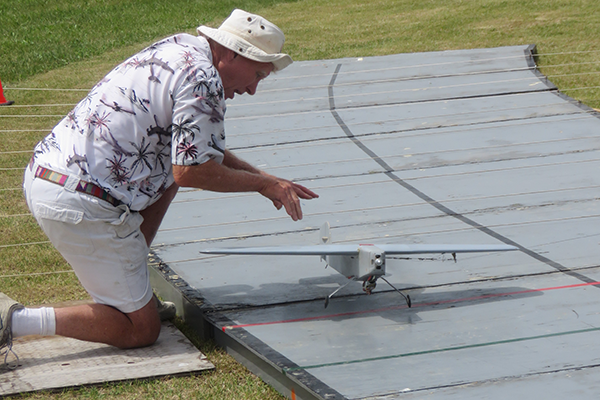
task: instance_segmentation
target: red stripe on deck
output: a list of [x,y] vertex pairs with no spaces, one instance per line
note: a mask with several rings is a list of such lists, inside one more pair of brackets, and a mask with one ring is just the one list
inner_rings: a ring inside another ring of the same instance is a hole
[[[260,326],[301,322],[324,319],[364,314],[408,308],[405,304],[401,306],[394,306],[372,310],[358,311],[311,317],[256,323],[225,326],[221,328],[224,333],[228,329],[233,329]],[[444,304],[455,303],[492,298],[546,291],[574,288],[596,285],[600,285],[600,282],[595,282],[553,287],[538,289],[533,289],[511,292],[478,296],[456,299],[424,303],[413,304],[413,308]]]

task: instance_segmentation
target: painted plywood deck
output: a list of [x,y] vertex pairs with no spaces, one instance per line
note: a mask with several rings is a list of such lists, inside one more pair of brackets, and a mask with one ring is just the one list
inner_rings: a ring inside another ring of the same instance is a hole
[[[290,398],[338,399],[501,398],[547,393],[583,399],[596,392],[600,351],[594,345],[600,333],[600,319],[595,302],[600,298],[599,232],[600,202],[600,120],[595,112],[564,96],[535,67],[531,45],[504,48],[393,55],[380,57],[299,62],[263,82],[256,96],[237,98],[228,105],[226,127],[228,146],[239,156],[270,173],[294,180],[320,193],[320,199],[303,202],[304,220],[295,223],[258,194],[222,194],[182,188],[175,200],[153,246],[158,290],[178,303],[180,310],[204,335],[212,335],[235,356]],[[359,283],[347,287],[323,309],[324,298],[347,280],[314,257],[220,256],[201,255],[198,251],[206,247],[317,244],[319,227],[327,220],[332,226],[333,242],[514,244],[519,252],[460,256],[457,263],[443,257],[432,260],[387,258],[388,280],[411,295],[414,307],[408,310],[402,298],[381,282],[370,297],[363,294]]]

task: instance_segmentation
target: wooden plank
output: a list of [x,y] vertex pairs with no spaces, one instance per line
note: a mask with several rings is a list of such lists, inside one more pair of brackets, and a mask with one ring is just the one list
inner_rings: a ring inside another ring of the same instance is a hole
[[33,391],[64,388],[75,386],[101,384],[109,382],[138,379],[145,379],[172,375],[196,373],[205,370],[214,369],[214,365],[208,361],[176,327],[168,322],[163,324],[158,340],[154,345],[138,349],[121,350],[111,346],[57,336],[46,337],[28,336],[15,339],[12,348],[19,358],[19,367],[14,370],[4,371],[0,374],[0,396],[4,396]]

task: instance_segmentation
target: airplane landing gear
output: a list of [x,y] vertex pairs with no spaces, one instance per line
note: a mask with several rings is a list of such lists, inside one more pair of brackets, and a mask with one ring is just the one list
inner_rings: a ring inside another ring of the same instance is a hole
[[377,277],[371,276],[367,279],[368,280],[363,281],[363,291],[368,295],[372,294],[371,293],[374,288],[375,290]]

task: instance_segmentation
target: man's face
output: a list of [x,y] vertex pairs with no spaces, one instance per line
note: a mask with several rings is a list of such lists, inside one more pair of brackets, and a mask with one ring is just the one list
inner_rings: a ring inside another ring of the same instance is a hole
[[218,70],[223,83],[226,99],[233,99],[235,94],[242,94],[246,93],[253,95],[256,91],[257,86],[260,81],[268,76],[272,71],[274,67],[272,63],[263,63],[248,59],[232,52],[232,55],[219,63]]

